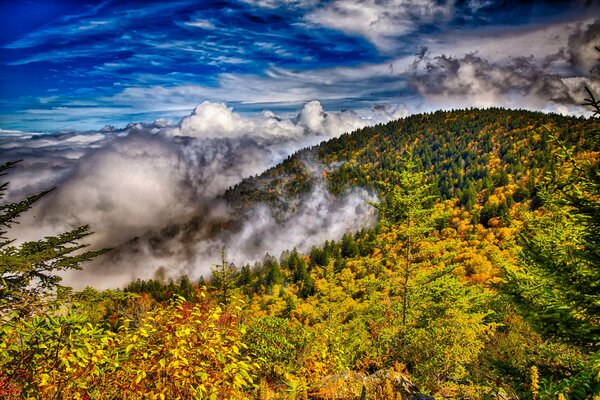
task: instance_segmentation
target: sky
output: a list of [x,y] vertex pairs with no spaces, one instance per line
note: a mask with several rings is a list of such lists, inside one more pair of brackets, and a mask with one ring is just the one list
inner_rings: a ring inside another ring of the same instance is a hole
[[596,55],[592,46],[600,44],[600,5],[598,1],[390,0],[331,0],[147,1],[86,1],[0,0],[0,129],[40,132],[99,129],[107,125],[121,127],[130,122],[150,122],[161,118],[175,123],[204,101],[223,102],[245,116],[269,110],[285,116],[294,115],[304,104],[317,99],[328,110],[352,110],[368,120],[374,110],[389,107],[415,112],[446,108],[499,105],[579,114],[583,85],[589,84]]

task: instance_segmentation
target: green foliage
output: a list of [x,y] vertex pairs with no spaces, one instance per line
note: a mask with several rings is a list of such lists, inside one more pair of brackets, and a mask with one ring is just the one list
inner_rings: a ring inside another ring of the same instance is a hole
[[210,283],[212,288],[217,291],[220,302],[224,304],[228,303],[232,291],[236,286],[236,270],[234,266],[226,261],[225,248],[223,248],[221,253],[222,259],[220,264],[213,266],[211,273]]
[[403,159],[403,168],[401,172],[391,171],[390,182],[379,182],[384,200],[380,203],[371,204],[379,210],[381,220],[385,225],[403,225],[403,236],[415,238],[421,237],[433,229],[431,207],[432,202],[435,197],[430,194],[431,185],[426,183],[425,173],[417,170],[417,164],[411,151]]
[[552,135],[556,168],[549,171],[539,194],[543,204],[542,215],[534,215],[528,220],[520,237],[522,248],[521,256],[524,268],[511,271],[507,288],[529,317],[542,332],[584,345],[591,346],[600,346],[600,242],[598,235],[600,224],[600,177],[596,165],[575,160],[570,149]]
[[282,260],[282,265],[291,272],[291,280],[299,286],[299,295],[304,298],[308,297],[314,293],[314,281],[309,272],[309,267],[306,261],[300,256],[298,252],[294,249],[286,259]]
[[143,293],[151,295],[156,301],[166,301],[171,299],[175,295],[183,297],[191,301],[195,295],[195,288],[188,276],[184,275],[177,280],[177,282],[170,279],[166,285],[161,281],[157,279],[143,280],[137,279],[126,286],[123,290],[129,293]]
[[488,339],[494,333],[494,325],[486,321],[488,311],[480,305],[485,301],[485,294],[475,287],[465,287],[454,276],[444,275],[422,288],[419,300],[416,304],[417,312],[416,323],[402,331],[399,347],[400,359],[413,367],[413,373],[417,382],[421,383],[421,387],[431,390],[439,389],[440,382],[450,381],[461,382],[470,376],[469,367],[477,361]]
[[292,323],[287,319],[270,316],[266,316],[253,319],[247,326],[243,339],[247,346],[247,352],[261,360],[263,364],[269,368],[263,373],[271,380],[282,379],[285,374],[298,370],[301,365],[301,357],[312,338],[303,327]]
[[424,172],[415,171],[417,165],[410,151],[404,158],[404,168],[400,173],[394,172],[394,183],[381,182],[383,199],[382,203],[371,204],[378,209],[382,223],[398,229],[400,242],[404,245],[404,256],[402,262],[402,276],[401,287],[403,299],[402,318],[402,323],[406,325],[409,303],[409,295],[410,283],[415,272],[413,265],[413,260],[415,249],[415,242],[434,230],[434,217],[431,202],[435,197],[429,194],[431,185],[426,184]]

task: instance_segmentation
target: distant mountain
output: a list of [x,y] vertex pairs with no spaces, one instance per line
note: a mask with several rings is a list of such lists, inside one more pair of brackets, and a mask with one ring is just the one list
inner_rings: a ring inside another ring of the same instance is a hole
[[[484,225],[493,217],[501,217],[502,208],[516,202],[535,202],[536,186],[542,172],[551,168],[552,159],[549,149],[549,136],[555,133],[581,157],[594,156],[600,149],[600,143],[594,138],[600,131],[600,122],[596,120],[521,110],[491,108],[448,111],[414,115],[395,121],[347,133],[311,148],[302,150],[259,176],[246,179],[225,193],[224,197],[235,209],[242,210],[257,203],[269,204],[282,218],[301,202],[302,195],[309,192],[316,184],[325,184],[332,194],[340,194],[352,187],[361,187],[375,193],[378,181],[388,181],[392,171],[402,171],[401,154],[408,150],[413,150],[421,169],[425,171],[437,189],[436,193],[443,199],[456,199],[459,206],[470,210],[477,206],[483,207],[478,215]],[[489,199],[496,189],[508,194],[501,204],[489,205]]]

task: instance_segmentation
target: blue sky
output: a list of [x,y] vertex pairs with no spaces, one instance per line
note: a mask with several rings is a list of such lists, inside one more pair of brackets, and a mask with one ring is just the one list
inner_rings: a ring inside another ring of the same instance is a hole
[[1,0],[0,43],[0,130],[52,131],[66,129],[91,130],[110,124],[120,126],[132,121],[151,121],[163,117],[175,122],[204,101],[223,101],[240,113],[254,113],[267,109],[283,114],[296,112],[307,102],[316,98],[329,110],[351,109],[365,116],[378,105],[403,106],[412,112],[443,108],[498,105],[578,113],[578,94],[584,85],[594,86],[593,45],[599,45],[598,2],[538,2],[477,0],[448,2],[433,0],[306,0],[182,1],[163,2],[141,1],[63,1]]

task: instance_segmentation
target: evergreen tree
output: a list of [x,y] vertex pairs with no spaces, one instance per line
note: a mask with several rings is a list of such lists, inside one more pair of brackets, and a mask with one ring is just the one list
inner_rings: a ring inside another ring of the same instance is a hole
[[342,238],[341,245],[341,256],[344,258],[351,258],[355,257],[358,253],[358,247],[352,235],[345,233]]
[[[18,218],[25,212],[31,208],[33,204],[51,191],[47,190],[15,203],[8,203],[0,205],[0,311],[19,309],[24,312],[29,311],[31,298],[53,293],[61,287],[60,283],[61,279],[55,272],[76,269],[81,269],[80,264],[97,256],[107,250],[79,252],[89,245],[77,243],[91,234],[89,226],[82,226],[56,236],[47,237],[41,240],[23,243],[18,246],[11,245],[15,242],[6,236],[12,224],[17,223]],[[0,176],[5,176],[8,170],[14,166],[17,162],[8,162],[0,166]],[[9,182],[0,183],[0,199],[4,198]]]
[[434,197],[430,195],[431,185],[426,183],[426,177],[424,172],[416,170],[417,165],[411,152],[408,152],[403,161],[404,168],[401,173],[391,171],[396,183],[381,182],[383,200],[377,204],[371,204],[379,210],[381,221],[384,225],[395,226],[399,233],[399,237],[404,246],[404,257],[400,264],[402,279],[401,287],[403,300],[402,311],[402,321],[406,324],[407,310],[409,306],[409,298],[410,282],[415,272],[412,263],[412,258],[415,250],[416,242],[434,229],[434,221],[430,204]]
[[218,297],[220,302],[225,304],[228,303],[232,291],[236,286],[236,280],[237,272],[235,266],[227,262],[226,259],[225,249],[223,246],[221,253],[221,263],[213,266],[210,279],[211,287],[218,292]]
[[520,236],[522,269],[510,272],[506,288],[530,319],[542,332],[587,346],[597,346],[600,342],[600,238],[600,174],[597,163],[583,163],[574,159],[571,151],[554,133],[551,137],[555,167],[548,172],[538,193],[543,205],[541,217],[536,215],[527,222]]
[[282,284],[284,280],[279,264],[274,257],[267,254],[263,260],[264,281],[266,289],[269,289],[273,286]]
[[306,298],[314,293],[314,281],[309,272],[307,263],[298,253],[296,249],[294,249],[287,260],[287,266],[292,272],[292,280],[299,286],[299,297]]

